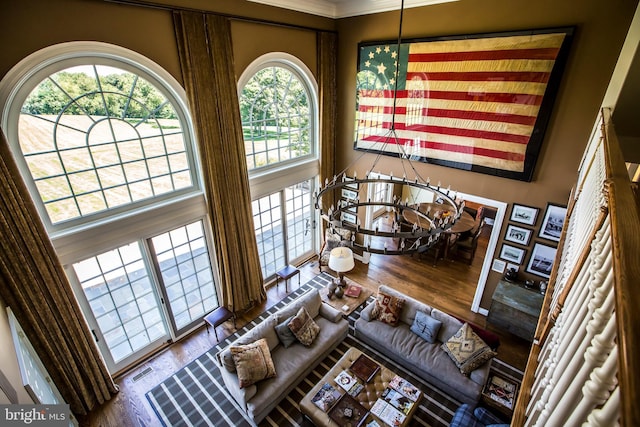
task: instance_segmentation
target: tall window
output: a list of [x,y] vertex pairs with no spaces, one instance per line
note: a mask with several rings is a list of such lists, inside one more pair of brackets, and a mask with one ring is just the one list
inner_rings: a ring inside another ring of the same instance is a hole
[[240,76],[239,95],[246,154],[252,193],[254,222],[263,275],[267,279],[273,278],[276,271],[290,263],[294,263],[312,255],[316,246],[315,215],[312,203],[312,194],[315,187],[319,169],[317,155],[317,91],[312,75],[303,63],[296,58],[282,53],[274,53],[259,58]]
[[209,251],[208,226],[191,126],[182,89],[169,74],[147,59],[128,50],[105,44],[79,42],[43,49],[25,60],[0,83],[0,88],[13,87],[6,99],[0,99],[0,107],[5,111],[3,124],[23,175],[60,258],[76,291],[76,295],[108,365],[112,371],[117,371],[199,324],[206,313],[218,306],[214,265]]

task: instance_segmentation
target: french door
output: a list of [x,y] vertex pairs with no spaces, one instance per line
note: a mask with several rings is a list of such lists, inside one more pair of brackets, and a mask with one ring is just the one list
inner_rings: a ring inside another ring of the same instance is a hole
[[314,217],[314,212],[312,204],[312,192],[313,180],[307,180],[253,201],[252,205],[255,231],[262,271],[265,280],[272,278],[278,270],[290,263],[294,263],[299,260],[312,254],[315,246]]
[[73,268],[80,290],[77,295],[87,320],[109,369],[113,374],[193,327],[200,321],[204,315],[219,306],[207,243],[202,221],[200,220],[145,240],[135,241],[128,244],[73,264]]

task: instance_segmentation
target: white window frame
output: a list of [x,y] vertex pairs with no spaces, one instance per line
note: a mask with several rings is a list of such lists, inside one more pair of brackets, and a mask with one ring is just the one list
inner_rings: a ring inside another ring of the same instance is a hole
[[[307,180],[312,180],[318,186],[318,177],[320,172],[319,149],[319,133],[318,86],[313,74],[301,60],[290,54],[282,52],[272,52],[263,55],[254,60],[244,71],[238,80],[238,97],[242,95],[242,90],[249,80],[260,70],[273,66],[278,66],[288,69],[298,76],[309,89],[309,105],[312,121],[310,134],[312,138],[312,146],[310,155],[249,171],[249,181],[252,200],[256,200]],[[316,211],[313,219],[314,229],[314,250],[318,251],[320,242],[319,227],[315,227],[319,218]]]

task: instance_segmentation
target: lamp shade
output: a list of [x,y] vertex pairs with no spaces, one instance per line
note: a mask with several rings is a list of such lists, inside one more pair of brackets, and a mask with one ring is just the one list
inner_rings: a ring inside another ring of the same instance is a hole
[[341,273],[349,271],[354,268],[355,264],[354,263],[353,253],[351,249],[347,247],[337,247],[331,250],[329,260],[328,266],[336,272]]

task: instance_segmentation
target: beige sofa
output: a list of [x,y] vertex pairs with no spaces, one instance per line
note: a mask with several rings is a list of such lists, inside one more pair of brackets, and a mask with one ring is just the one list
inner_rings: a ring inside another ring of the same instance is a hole
[[[425,380],[451,396],[463,402],[476,404],[479,400],[482,389],[488,378],[491,361],[486,362],[467,376],[462,374],[450,357],[440,346],[458,331],[463,323],[453,317],[386,286],[382,285],[379,290],[405,300],[398,325],[392,326],[372,318],[371,314],[375,301],[363,309],[360,317],[355,323],[355,336],[387,356],[409,371]],[[410,328],[419,309],[442,322],[436,342],[431,344],[412,332]]]
[[[226,388],[240,406],[256,424],[266,417],[272,409],[332,351],[348,334],[348,322],[343,317],[341,312],[322,302],[319,291],[314,289],[306,293],[271,315],[235,341],[229,346],[251,343],[262,338],[266,338],[276,371],[276,376],[241,389],[239,383],[235,365],[228,346],[217,354],[217,359]],[[298,341],[286,348],[280,343],[274,327],[296,313],[303,306],[321,329],[310,347],[305,347]]]

